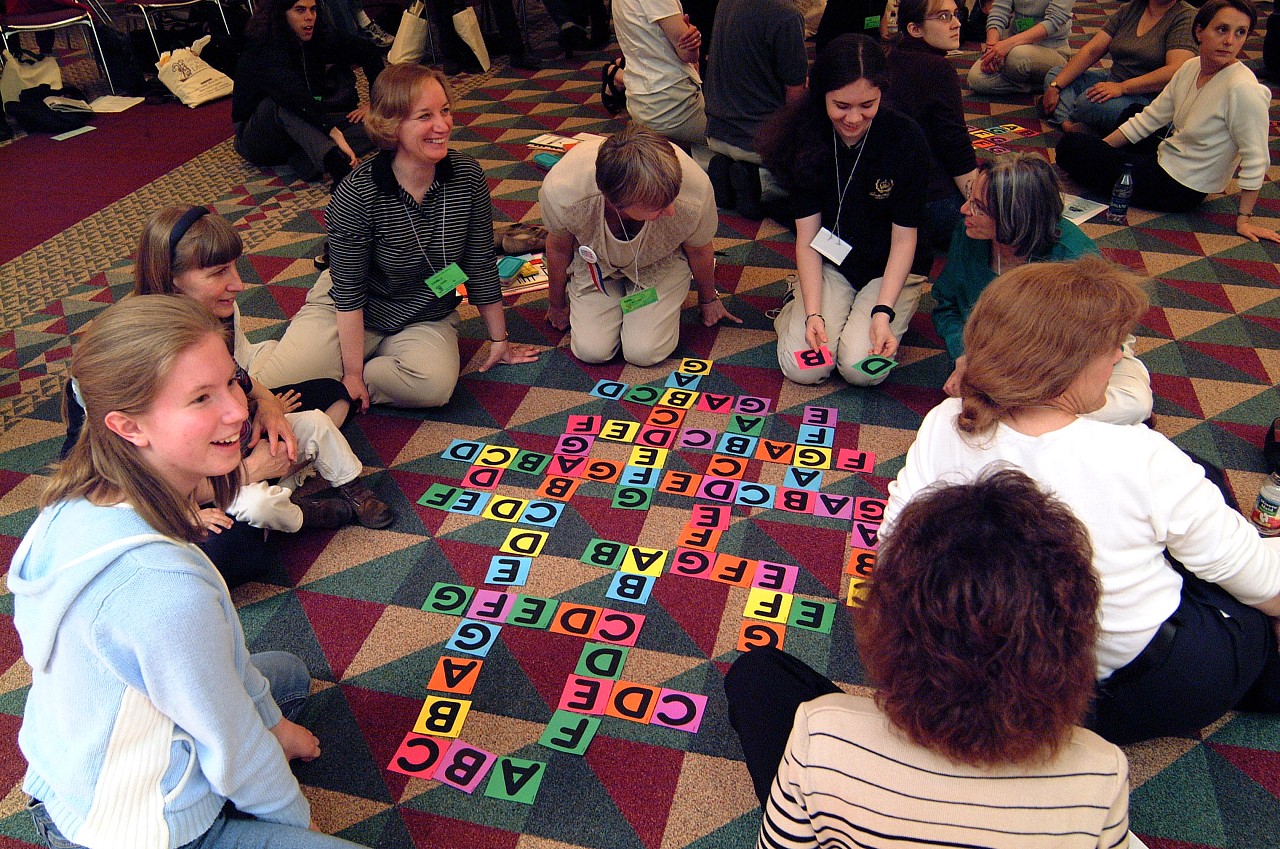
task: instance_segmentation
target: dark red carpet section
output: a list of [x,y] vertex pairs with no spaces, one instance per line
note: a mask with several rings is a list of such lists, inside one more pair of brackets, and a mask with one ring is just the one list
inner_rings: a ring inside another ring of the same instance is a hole
[[229,98],[194,109],[172,103],[149,105],[144,103],[122,113],[99,115],[90,123],[98,129],[62,142],[53,141],[48,135],[30,135],[0,149],[0,174],[4,174],[0,202],[0,220],[7,224],[0,228],[0,263],[6,262],[153,181],[232,135]]

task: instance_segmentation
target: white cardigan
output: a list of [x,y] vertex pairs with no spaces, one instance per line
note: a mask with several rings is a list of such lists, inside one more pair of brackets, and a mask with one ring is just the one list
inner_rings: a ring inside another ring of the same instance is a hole
[[1252,71],[1239,61],[1219,71],[1200,90],[1195,89],[1202,61],[1197,57],[1184,63],[1161,93],[1140,113],[1123,124],[1119,130],[1129,142],[1136,143],[1172,122],[1174,130],[1158,147],[1158,163],[1169,175],[1186,187],[1206,194],[1224,191],[1236,167],[1240,167],[1238,182],[1242,190],[1257,190],[1263,185],[1270,160],[1268,145],[1270,90],[1258,82]]
[[1218,489],[1205,478],[1203,470],[1164,436],[1144,426],[1119,426],[1082,419],[1039,437],[1026,436],[1001,423],[990,437],[963,437],[954,426],[962,402],[955,398],[944,401],[926,416],[896,480],[891,483],[882,534],[887,536],[905,504],[918,492],[934,484],[970,481],[991,464],[1004,464],[1021,470],[1070,508],[1088,529],[1102,589],[1097,675],[1100,680],[1132,660],[1179,605],[1182,579],[1163,558],[1166,550],[1202,579],[1219,585],[1245,604],[1258,604],[1280,594],[1280,538],[1263,539],[1241,514],[1228,507]]

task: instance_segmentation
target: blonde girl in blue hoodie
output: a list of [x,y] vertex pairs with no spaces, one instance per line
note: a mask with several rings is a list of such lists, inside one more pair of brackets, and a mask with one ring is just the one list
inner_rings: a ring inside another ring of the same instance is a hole
[[[248,414],[219,321],[190,299],[156,295],[130,298],[98,316],[80,343],[71,366],[87,411],[86,424],[71,452],[55,471],[41,499],[42,510],[14,557],[8,581],[14,600],[14,623],[33,674],[18,743],[29,765],[23,784],[40,839],[52,847],[82,846],[91,849],[221,849],[283,845],[308,849],[340,849],[354,844],[310,830],[310,809],[287,762],[320,755],[318,738],[286,717],[296,716],[309,692],[310,676],[302,660],[281,651],[251,656],[224,580],[196,545],[206,533],[193,494],[206,481],[212,483],[218,506],[225,508],[239,486],[241,426]],[[226,815],[227,800],[246,817]]]

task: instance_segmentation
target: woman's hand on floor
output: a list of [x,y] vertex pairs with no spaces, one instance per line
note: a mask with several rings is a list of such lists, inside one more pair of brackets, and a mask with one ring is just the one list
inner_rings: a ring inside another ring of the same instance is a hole
[[1252,221],[1247,220],[1242,223],[1237,223],[1236,229],[1237,233],[1253,242],[1257,242],[1261,239],[1265,239],[1269,241],[1280,243],[1280,234],[1274,230],[1252,224]]
[[505,340],[501,342],[491,343],[488,357],[478,370],[481,374],[499,363],[511,365],[533,362],[538,358],[539,350],[531,345],[515,344]]
[[717,299],[708,303],[699,305],[703,324],[708,327],[713,327],[723,319],[727,319],[738,324],[742,324],[743,320],[730,313],[721,300]]

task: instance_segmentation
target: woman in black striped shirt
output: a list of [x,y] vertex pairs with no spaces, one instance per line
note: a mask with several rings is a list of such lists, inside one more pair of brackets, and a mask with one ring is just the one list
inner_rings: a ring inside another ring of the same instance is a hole
[[330,270],[323,272],[271,358],[255,376],[269,384],[326,376],[340,378],[363,411],[372,402],[404,407],[442,406],[451,396],[460,371],[457,330],[458,285],[465,282],[468,298],[484,320],[491,345],[480,372],[500,363],[526,363],[537,358],[532,347],[509,343],[493,247],[491,198],[482,169],[471,157],[447,149],[453,122],[448,84],[441,73],[416,65],[393,65],[378,77],[365,127],[383,152],[354,171],[333,193],[326,216],[330,247]]

